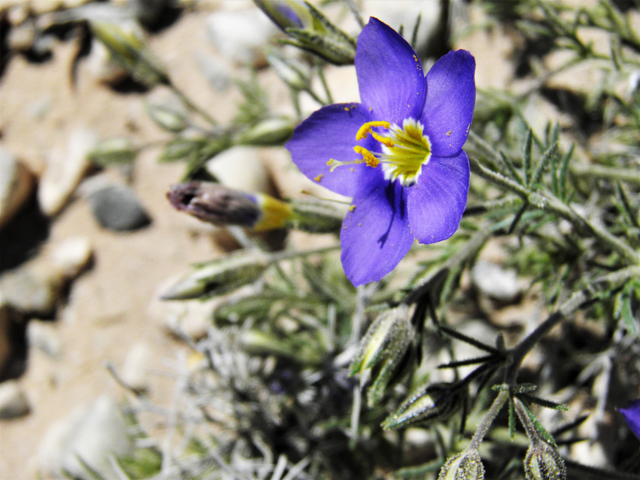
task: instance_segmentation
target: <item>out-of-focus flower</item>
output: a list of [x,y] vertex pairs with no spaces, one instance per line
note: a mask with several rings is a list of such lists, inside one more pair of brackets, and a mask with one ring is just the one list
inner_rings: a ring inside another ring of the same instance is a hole
[[635,435],[640,439],[640,399],[636,399],[638,400],[631,401],[627,407],[618,409],[624,417],[627,423]]
[[475,101],[475,60],[471,54],[462,50],[449,53],[440,59],[425,76],[418,56],[407,42],[386,24],[372,17],[359,36],[355,60],[361,103],[331,105],[320,109],[299,125],[287,145],[294,162],[307,177],[333,191],[354,198],[341,230],[342,262],[348,278],[356,285],[379,280],[392,270],[407,253],[416,239],[422,243],[435,243],[449,238],[457,229],[466,206],[469,182],[469,161],[462,147],[468,137]]

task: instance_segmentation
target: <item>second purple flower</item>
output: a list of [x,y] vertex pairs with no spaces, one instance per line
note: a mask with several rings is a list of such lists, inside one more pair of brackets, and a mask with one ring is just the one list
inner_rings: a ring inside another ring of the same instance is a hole
[[466,206],[469,183],[469,164],[467,155],[462,149],[468,135],[475,103],[475,60],[471,54],[462,50],[449,53],[437,61],[425,77],[420,60],[409,44],[396,31],[372,17],[358,38],[355,60],[361,103],[331,105],[318,110],[298,126],[287,145],[294,162],[307,177],[333,191],[354,198],[341,230],[342,262],[347,276],[355,286],[379,280],[392,270],[407,253],[416,239],[421,243],[435,243],[449,238],[457,229]]

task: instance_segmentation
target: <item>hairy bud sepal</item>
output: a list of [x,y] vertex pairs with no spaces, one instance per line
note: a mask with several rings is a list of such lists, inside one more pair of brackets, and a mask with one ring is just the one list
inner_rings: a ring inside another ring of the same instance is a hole
[[382,313],[371,325],[361,343],[359,351],[351,366],[351,375],[359,373],[361,386],[365,385],[369,379],[373,377],[373,382],[368,391],[367,397],[368,405],[371,407],[379,403],[383,396],[389,383],[397,377],[403,363],[411,352],[410,347],[414,338],[415,332],[409,321],[407,306],[401,306]]
[[165,293],[161,296],[163,300],[183,300],[214,296],[223,294],[255,281],[261,276],[271,263],[270,258],[266,255],[251,251],[227,256],[205,263],[196,266],[194,271],[185,275]]
[[467,392],[466,388],[458,387],[448,384],[433,384],[422,387],[409,397],[394,414],[390,415],[382,424],[384,429],[389,430],[400,428],[405,428],[411,425],[419,424],[423,425],[435,421],[443,421],[448,419],[453,415],[461,410],[466,400]]
[[466,451],[453,457],[449,458],[441,469],[437,480],[483,480],[485,471],[479,454],[476,449],[470,451]]
[[524,467],[527,480],[566,480],[566,470],[565,463],[554,447],[542,441],[537,441],[530,445],[525,458]]

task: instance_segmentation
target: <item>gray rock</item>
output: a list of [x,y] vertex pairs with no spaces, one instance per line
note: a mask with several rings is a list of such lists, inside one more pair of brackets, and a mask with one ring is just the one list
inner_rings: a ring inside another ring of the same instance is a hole
[[33,175],[28,168],[11,153],[4,149],[0,148],[0,229],[9,222],[22,207],[29,198],[32,192],[35,183]]
[[0,276],[0,292],[5,302],[21,312],[46,317],[52,315],[57,305],[61,291],[61,285],[58,283],[48,282],[46,279],[40,278],[32,272],[28,266],[24,266],[8,272]]
[[106,395],[98,398],[91,404],[76,407],[68,417],[52,425],[45,434],[39,447],[37,458],[40,474],[47,478],[51,477],[58,478],[62,476],[62,471],[66,470],[73,478],[84,479],[94,478],[85,468],[79,459],[107,480],[118,479],[109,463],[109,457],[113,455],[117,457],[131,454],[134,444],[127,432],[127,426],[115,402]]
[[44,249],[43,254],[26,264],[0,275],[0,293],[6,303],[23,312],[47,317],[53,313],[69,280],[77,276],[88,264],[92,255],[92,249],[88,241],[84,238],[77,237],[67,239],[54,246]]
[[496,264],[482,260],[480,260],[473,267],[471,273],[471,278],[474,285],[481,293],[496,300],[507,303],[515,301],[521,292],[520,286],[518,284],[517,278],[515,270],[509,269],[504,269],[500,266]]
[[151,220],[147,212],[138,199],[135,193],[127,186],[116,184],[111,184],[96,190],[89,195],[88,200],[92,208],[93,213],[97,221],[105,228],[116,231],[132,231],[146,226],[150,224]]
[[8,381],[0,384],[0,419],[9,419],[21,417],[27,415],[31,410],[29,402],[19,383],[15,381]]

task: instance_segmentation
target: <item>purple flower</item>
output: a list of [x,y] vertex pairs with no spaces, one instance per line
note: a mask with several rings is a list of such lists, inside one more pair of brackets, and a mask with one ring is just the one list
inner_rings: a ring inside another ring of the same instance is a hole
[[298,126],[287,145],[294,162],[306,176],[333,191],[354,198],[341,230],[342,262],[347,276],[355,286],[379,280],[393,269],[411,248],[414,240],[428,244],[448,239],[457,229],[466,206],[469,182],[469,161],[462,147],[467,138],[472,119],[475,100],[475,61],[471,54],[462,50],[449,53],[438,60],[425,77],[420,60],[408,43],[390,27],[372,17],[358,38],[355,60],[361,103],[339,104],[323,107]]
[[623,415],[627,423],[635,435],[640,439],[640,399],[636,399],[638,400],[631,401],[627,407],[618,409]]

